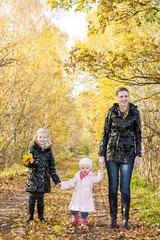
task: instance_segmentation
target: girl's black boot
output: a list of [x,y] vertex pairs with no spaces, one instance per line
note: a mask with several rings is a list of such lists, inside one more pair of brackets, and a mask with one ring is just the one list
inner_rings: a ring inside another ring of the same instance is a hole
[[33,221],[34,216],[34,212],[35,204],[29,204],[29,217],[26,221],[28,224],[32,219]]
[[39,218],[41,222],[48,222],[44,219],[43,215],[44,211],[44,205],[42,204],[37,204],[38,218]]

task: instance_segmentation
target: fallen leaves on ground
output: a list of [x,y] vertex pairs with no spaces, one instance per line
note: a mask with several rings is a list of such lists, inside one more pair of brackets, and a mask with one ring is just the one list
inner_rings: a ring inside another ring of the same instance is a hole
[[[8,240],[9,239],[22,240],[20,239],[38,240],[42,239],[47,240],[51,239],[56,240],[73,240],[77,239],[84,240],[90,239],[103,240],[129,240],[127,239],[136,240],[160,240],[160,232],[154,228],[150,229],[150,223],[138,218],[138,210],[131,207],[130,214],[130,224],[131,230],[125,232],[122,230],[120,201],[118,204],[118,212],[117,227],[113,229],[106,228],[110,219],[108,203],[108,191],[107,180],[105,177],[104,182],[94,185],[93,192],[96,212],[90,213],[87,219],[87,227],[81,227],[81,217],[79,212],[79,222],[76,226],[71,224],[72,217],[69,211],[68,206],[71,199],[72,189],[63,191],[60,191],[58,186],[55,186],[52,182],[52,193],[46,194],[44,198],[45,206],[44,216],[48,223],[41,223],[37,216],[37,211],[35,208],[34,220],[27,224],[26,220],[28,216],[28,196],[24,198],[24,204],[15,205],[15,212],[10,214],[10,217],[7,224],[8,228],[5,228],[3,232],[1,232],[0,239]],[[11,197],[16,199],[16,195],[24,193],[27,179],[27,175],[16,176],[8,178],[1,178],[0,185],[0,200]],[[1,209],[6,206],[1,205]]]

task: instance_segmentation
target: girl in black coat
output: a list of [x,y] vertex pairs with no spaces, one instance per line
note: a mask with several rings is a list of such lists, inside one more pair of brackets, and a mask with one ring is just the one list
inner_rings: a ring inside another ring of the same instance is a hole
[[34,137],[34,143],[31,147],[29,152],[32,153],[33,157],[34,158],[30,158],[29,162],[30,163],[26,166],[29,167],[28,177],[26,191],[30,192],[29,201],[29,218],[27,221],[27,223],[32,220],[33,220],[34,210],[36,199],[37,201],[37,206],[38,216],[41,222],[45,222],[46,221],[43,216],[44,208],[44,193],[47,193],[51,191],[50,179],[50,175],[56,185],[60,183],[60,179],[56,173],[54,156],[53,155],[51,147],[52,145],[50,141],[49,143],[49,134],[47,130],[42,128],[40,128],[36,133]]
[[116,95],[117,102],[108,111],[105,119],[104,128],[99,150],[99,165],[106,165],[108,175],[109,185],[109,201],[110,209],[111,221],[108,226],[109,228],[113,228],[116,226],[117,218],[117,194],[119,182],[119,171],[120,173],[120,180],[121,202],[123,229],[128,231],[129,227],[128,222],[129,217],[130,197],[130,185],[133,167],[137,168],[139,164],[139,160],[141,156],[141,129],[140,114],[136,106],[130,103],[129,102],[129,93],[126,88],[122,87],[117,90]]

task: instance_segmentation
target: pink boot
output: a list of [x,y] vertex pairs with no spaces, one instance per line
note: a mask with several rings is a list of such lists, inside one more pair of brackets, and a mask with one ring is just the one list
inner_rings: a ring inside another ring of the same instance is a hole
[[82,219],[81,224],[81,226],[84,226],[82,227],[86,226],[86,219]]
[[77,224],[78,222],[78,213],[75,215],[73,215],[72,222],[73,224]]

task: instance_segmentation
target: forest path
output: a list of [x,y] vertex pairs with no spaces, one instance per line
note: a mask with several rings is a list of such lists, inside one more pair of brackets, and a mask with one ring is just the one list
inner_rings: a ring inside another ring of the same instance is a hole
[[[25,192],[25,188],[27,179],[27,174],[23,174],[8,178],[0,178],[0,207],[1,211],[0,218],[0,239],[4,240],[9,239],[32,239],[37,240],[41,239],[48,240],[48,239],[59,240],[69,239],[73,240],[77,239],[84,240],[90,239],[101,240],[126,240],[130,239],[137,240],[160,240],[160,232],[153,229],[149,229],[149,222],[139,219],[139,211],[131,206],[130,215],[130,224],[131,230],[124,232],[121,223],[121,210],[120,203],[118,203],[118,210],[117,227],[113,229],[106,228],[110,219],[108,203],[108,188],[106,175],[103,182],[94,185],[93,190],[93,197],[94,199],[96,212],[90,213],[87,219],[87,227],[83,228],[80,226],[80,222],[77,226],[73,226],[70,222],[72,217],[68,209],[68,205],[70,201],[73,189],[70,190],[60,191],[57,185],[54,189],[54,185],[52,182],[52,194],[45,194],[45,218],[47,219],[47,223],[40,223],[37,217],[37,213],[35,213],[35,220],[27,224],[25,222],[28,216],[28,193]],[[80,157],[70,161],[64,161],[63,164],[58,164],[56,168],[61,180],[70,168],[71,165],[78,164]],[[97,174],[97,168],[92,170]],[[79,219],[80,221],[80,214]]]
[[[9,177],[1,177],[0,180],[0,238],[1,240],[1,235],[5,235],[11,231],[13,224],[14,226],[14,221],[18,220],[21,215],[26,215],[26,210],[28,207],[28,203],[29,193],[25,192],[25,190],[27,179],[27,174],[28,173],[20,175],[16,174],[15,176]],[[60,178],[65,175],[66,172],[69,167],[68,161],[64,161],[63,165],[60,165],[59,169],[58,170],[58,174]],[[76,161],[79,159],[77,157]]]

